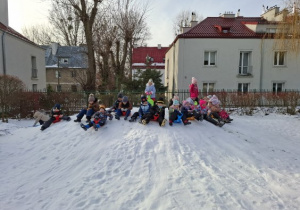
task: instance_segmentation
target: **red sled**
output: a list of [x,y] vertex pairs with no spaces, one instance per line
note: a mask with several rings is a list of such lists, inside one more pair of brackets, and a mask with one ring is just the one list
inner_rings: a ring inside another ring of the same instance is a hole
[[61,121],[61,119],[59,115],[55,117],[55,120],[51,123],[56,123]]

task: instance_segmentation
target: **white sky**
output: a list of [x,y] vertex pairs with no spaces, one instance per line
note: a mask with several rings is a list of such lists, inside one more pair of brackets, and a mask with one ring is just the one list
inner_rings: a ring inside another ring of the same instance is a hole
[[[151,38],[148,42],[148,46],[156,46],[157,44],[161,44],[166,47],[174,41],[173,22],[177,14],[178,14],[183,10],[187,10],[196,11],[205,18],[208,17],[215,17],[226,11],[231,11],[235,14],[239,8],[241,10],[240,15],[243,16],[251,16],[256,17],[261,15],[262,11],[262,5],[271,7],[277,5],[283,8],[283,0],[244,0],[240,1],[234,0],[189,0],[150,0],[150,9],[147,19],[151,34]],[[20,33],[23,27],[39,24],[46,24],[49,7],[49,0],[8,0],[9,14],[9,25]]]

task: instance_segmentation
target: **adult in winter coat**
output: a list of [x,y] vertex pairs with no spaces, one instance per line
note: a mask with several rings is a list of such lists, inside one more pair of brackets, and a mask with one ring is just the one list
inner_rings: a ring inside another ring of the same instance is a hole
[[95,127],[94,128],[97,132],[98,128],[99,128],[105,125],[106,122],[108,117],[109,117],[109,120],[112,120],[113,116],[109,113],[106,110],[104,105],[99,105],[100,109],[101,110],[97,111],[92,117],[94,119],[91,121],[86,125],[85,125],[81,123],[80,126],[85,130],[86,130],[91,127]]
[[189,86],[190,98],[195,102],[193,103],[197,103],[194,105],[198,105],[198,96],[199,92],[198,91],[197,79],[194,77],[192,77],[192,80],[190,85]]
[[61,108],[60,104],[54,104],[56,105],[52,108],[51,112],[50,119],[43,124],[41,128],[42,131],[49,127],[52,123],[56,123],[62,120],[70,121],[72,119],[68,116],[64,116],[61,110]]
[[132,105],[130,101],[129,101],[127,96],[125,96],[122,98],[122,102],[119,103],[119,106],[116,114],[115,117],[118,120],[120,120],[120,116],[124,115],[123,114],[124,111],[125,113],[125,115],[124,120],[128,120],[127,119],[130,114],[132,109]]
[[146,120],[149,122],[151,118],[150,110],[151,108],[151,104],[148,102],[146,97],[144,96],[142,96],[141,99],[141,104],[139,109],[138,112],[136,112],[132,115],[130,120],[129,121],[129,122],[133,122],[136,121],[137,117],[140,117],[140,122],[145,119]]
[[98,99],[94,97],[94,94],[90,94],[88,100],[88,107],[86,109],[82,109],[76,117],[77,117],[77,119],[73,121],[76,122],[81,122],[81,118],[82,119],[85,114],[86,116],[87,121],[89,121],[91,120],[91,116],[96,112],[99,111],[99,106]]
[[155,95],[156,93],[155,84],[154,84],[152,79],[149,79],[148,83],[146,84],[145,93],[146,95],[150,95],[151,98],[154,102],[155,100]]
[[34,124],[33,125],[33,126],[37,126],[36,125],[39,121],[40,125],[42,125],[47,121],[51,118],[50,117],[44,113],[39,111],[36,111],[33,116],[33,117],[35,120]]

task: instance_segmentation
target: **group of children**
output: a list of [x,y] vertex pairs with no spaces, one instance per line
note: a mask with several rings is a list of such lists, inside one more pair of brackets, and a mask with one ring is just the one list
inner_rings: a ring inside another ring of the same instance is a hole
[[[142,124],[146,125],[151,121],[157,121],[160,126],[165,126],[167,121],[165,118],[165,112],[166,106],[162,97],[160,98],[152,105],[146,97],[147,96],[142,95],[139,110],[131,115],[132,105],[127,96],[123,96],[123,94],[119,93],[113,106],[106,110],[106,107],[102,104],[99,105],[98,100],[93,94],[90,94],[88,100],[88,107],[79,112],[74,122],[80,122],[81,127],[86,130],[92,127],[96,130],[106,124],[107,119],[112,120],[113,118],[112,112],[115,114],[115,119],[120,120],[120,116],[124,116],[124,120],[127,120],[130,116],[129,122],[133,122],[137,121]],[[202,119],[221,127],[226,123],[230,123],[232,120],[226,112],[220,108],[220,102],[216,95],[205,97],[199,100],[194,100],[190,97],[185,100],[180,104],[178,96],[173,96],[169,104],[169,124],[171,127],[174,123],[178,123],[182,122],[185,126],[191,124],[190,120],[204,121]],[[51,111],[50,118],[39,112],[34,113],[34,117],[36,120],[34,126],[38,122],[42,125],[41,130],[45,130],[47,128],[53,123],[59,122],[61,120],[65,120],[70,121],[71,118],[62,114],[59,104],[56,104]],[[86,124],[81,123],[81,121],[84,115],[86,115]]]

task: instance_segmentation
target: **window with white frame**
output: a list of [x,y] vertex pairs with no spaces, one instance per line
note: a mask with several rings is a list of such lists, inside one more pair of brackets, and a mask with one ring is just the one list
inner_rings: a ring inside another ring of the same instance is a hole
[[61,85],[57,85],[56,88],[57,91],[60,92],[62,90]]
[[242,75],[247,75],[251,73],[251,67],[250,62],[251,56],[251,52],[247,51],[242,51],[240,52],[239,65],[239,74]]
[[32,91],[35,92],[37,91],[37,84],[32,84]]
[[218,52],[214,51],[205,51],[204,54],[204,65],[207,66],[215,66],[216,64],[216,53]]
[[273,83],[273,92],[276,93],[284,91],[283,90],[283,83]]
[[67,58],[60,58],[60,64],[68,64],[69,63],[69,59]]
[[32,70],[32,78],[37,78],[37,68],[36,57],[35,56],[31,56],[31,60]]
[[243,92],[244,93],[249,92],[249,85],[250,87],[249,83],[238,83],[238,92]]
[[282,66],[286,64],[285,58],[286,56],[286,52],[282,51],[277,51],[275,52],[274,53],[274,66]]
[[214,89],[214,85],[216,84],[212,83],[203,83],[203,92],[207,92],[205,93],[212,92]]

